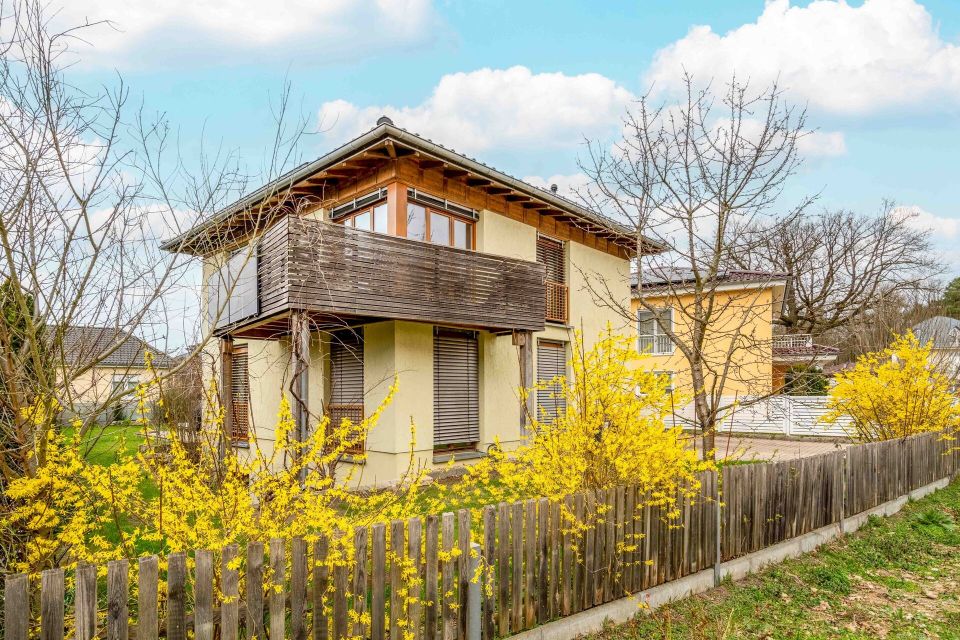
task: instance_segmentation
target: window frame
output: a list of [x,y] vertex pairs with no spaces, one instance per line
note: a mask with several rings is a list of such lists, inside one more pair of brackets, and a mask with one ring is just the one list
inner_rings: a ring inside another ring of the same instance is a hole
[[[406,227],[404,238],[435,245],[470,251],[476,251],[476,220],[458,214],[454,212],[429,205],[419,201],[409,200],[407,204],[407,220],[409,220],[409,207],[414,206],[422,208],[425,214],[425,236],[423,240],[409,237],[409,231]],[[432,241],[433,220],[434,216],[446,217],[448,240],[446,244]],[[467,247],[456,247],[455,220],[464,223],[467,231],[466,235]]]
[[[651,311],[642,307],[638,308],[637,315],[638,351],[642,353],[647,353],[654,356],[671,355],[675,352],[675,345],[656,317],[663,316],[665,312],[669,314],[669,324],[671,333],[674,327],[674,310],[672,306],[665,306],[660,308],[655,312]],[[652,322],[653,333],[644,333],[641,328],[642,322]],[[650,349],[646,349],[643,344],[645,338],[649,339]],[[662,342],[668,345],[666,349],[657,348]],[[642,319],[643,315],[650,316]]]

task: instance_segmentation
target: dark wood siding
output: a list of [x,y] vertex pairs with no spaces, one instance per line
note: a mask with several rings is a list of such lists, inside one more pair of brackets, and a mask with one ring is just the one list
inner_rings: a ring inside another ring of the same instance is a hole
[[[539,339],[537,347],[537,385],[548,383],[556,377],[566,375],[567,351],[567,343]],[[552,384],[547,388],[537,390],[537,418],[546,421],[552,420],[557,414],[565,408],[565,398],[559,395],[561,388],[559,384]]]
[[477,337],[472,333],[437,330],[434,339],[434,446],[463,445],[473,444],[479,441],[479,362]]
[[544,326],[543,265],[527,261],[490,255],[349,228],[320,221],[296,218],[283,220],[267,232],[261,242],[259,278],[261,317],[292,309],[349,317],[410,320],[493,330],[542,330]]

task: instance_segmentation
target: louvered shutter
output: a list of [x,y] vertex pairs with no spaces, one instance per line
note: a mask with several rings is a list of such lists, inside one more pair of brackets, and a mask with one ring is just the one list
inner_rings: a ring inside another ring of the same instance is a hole
[[434,446],[469,445],[479,441],[479,360],[477,339],[474,334],[465,332],[436,331],[434,345]]
[[[539,340],[537,347],[537,384],[548,383],[556,377],[566,375],[566,343],[543,340]],[[556,417],[565,407],[565,399],[560,393],[562,387],[558,384],[551,384],[548,388],[538,389],[537,394],[538,411],[537,416],[540,420],[549,421]]]
[[233,422],[232,431],[230,435],[232,440],[240,442],[247,442],[249,437],[249,389],[248,356],[246,346],[235,346],[233,350],[231,370],[231,400],[233,412]]
[[543,236],[538,236],[537,243],[537,261],[546,267],[545,280],[545,320],[552,322],[567,323],[569,312],[569,299],[567,286],[563,243]]
[[364,387],[363,366],[364,354],[361,330],[335,333],[331,339],[330,354],[331,360],[331,403],[341,405],[363,404]]
[[[343,331],[335,333],[331,338],[330,354],[331,362],[331,398],[328,404],[328,413],[331,425],[338,427],[344,419],[349,419],[355,426],[364,419],[364,378],[363,374],[364,354],[362,328],[355,331]],[[356,441],[345,448],[346,453],[361,454],[365,447],[365,440],[357,437]]]
[[564,253],[564,248],[562,242],[545,237],[539,236],[537,240],[537,261],[546,266],[546,277],[548,281],[560,284],[566,284]]

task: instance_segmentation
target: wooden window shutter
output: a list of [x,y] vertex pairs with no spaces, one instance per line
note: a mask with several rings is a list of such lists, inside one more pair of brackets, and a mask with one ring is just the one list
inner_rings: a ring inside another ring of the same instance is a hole
[[[364,349],[362,328],[352,331],[343,331],[333,334],[330,345],[331,371],[331,397],[328,407],[328,414],[332,426],[339,426],[344,418],[356,424],[364,419]],[[354,447],[349,447],[348,452],[357,453],[362,452],[365,444],[361,442]]]
[[[566,375],[567,352],[566,343],[553,341],[539,340],[537,347],[537,384],[547,383],[556,377]],[[565,398],[560,395],[562,389],[559,384],[552,384],[547,388],[537,390],[537,418],[546,421],[550,421],[566,408]]]
[[435,334],[434,347],[434,446],[471,445],[479,442],[479,359],[477,338],[473,333],[439,330]]
[[542,236],[537,237],[537,261],[546,267],[545,281],[546,308],[545,319],[549,321],[566,323],[569,315],[569,298],[566,277],[564,246],[562,242]]
[[231,400],[233,412],[233,424],[230,436],[232,441],[239,442],[247,442],[249,438],[249,422],[250,400],[249,388],[248,355],[247,346],[234,346],[233,351],[231,377]]

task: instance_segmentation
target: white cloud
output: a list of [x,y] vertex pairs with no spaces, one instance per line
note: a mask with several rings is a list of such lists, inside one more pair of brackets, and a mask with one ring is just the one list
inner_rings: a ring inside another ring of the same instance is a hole
[[911,206],[902,206],[895,208],[894,214],[906,219],[909,226],[915,229],[923,231],[932,231],[935,241],[954,240],[960,237],[960,218],[954,218],[938,216],[915,205]]
[[505,69],[485,69],[444,75],[428,98],[416,106],[359,106],[343,100],[324,103],[319,110],[322,125],[332,139],[343,141],[373,127],[377,118],[385,113],[398,126],[455,147],[459,150],[474,153],[492,148],[565,147],[587,138],[604,137],[616,131],[625,108],[634,97],[632,93],[612,80],[596,73],[572,76],[561,73],[534,73],[522,65]]
[[388,50],[413,47],[432,39],[438,19],[430,0],[273,0],[269,2],[242,0],[89,0],[67,3],[56,17],[57,24],[63,26],[108,20],[112,24],[96,26],[80,35],[93,44],[91,50],[81,49],[84,61],[111,66],[127,67],[188,62],[192,65],[229,62],[257,62],[272,58],[286,61],[293,57],[312,64],[323,64],[357,59]]
[[821,157],[834,157],[846,155],[846,146],[844,134],[840,132],[813,131],[798,139],[797,146],[799,153],[808,158]]
[[770,0],[757,20],[722,35],[714,32],[709,26],[695,26],[684,37],[658,52],[646,78],[659,91],[677,90],[681,72],[685,69],[699,79],[727,80],[733,72],[756,83],[766,85],[779,77],[782,86],[793,92],[793,97],[807,100],[813,107],[844,114],[862,114],[905,105],[925,105],[960,101],[960,47],[942,40],[928,11],[915,0],[866,0],[859,6],[851,6],[844,1],[816,0],[804,7],[791,6],[789,0]]
[[577,191],[585,189],[591,183],[591,179],[586,175],[582,173],[575,173],[567,175],[557,174],[544,178],[540,176],[528,176],[521,178],[526,182],[534,186],[544,189],[549,190],[552,185],[557,185],[559,195],[569,198],[576,198]]

